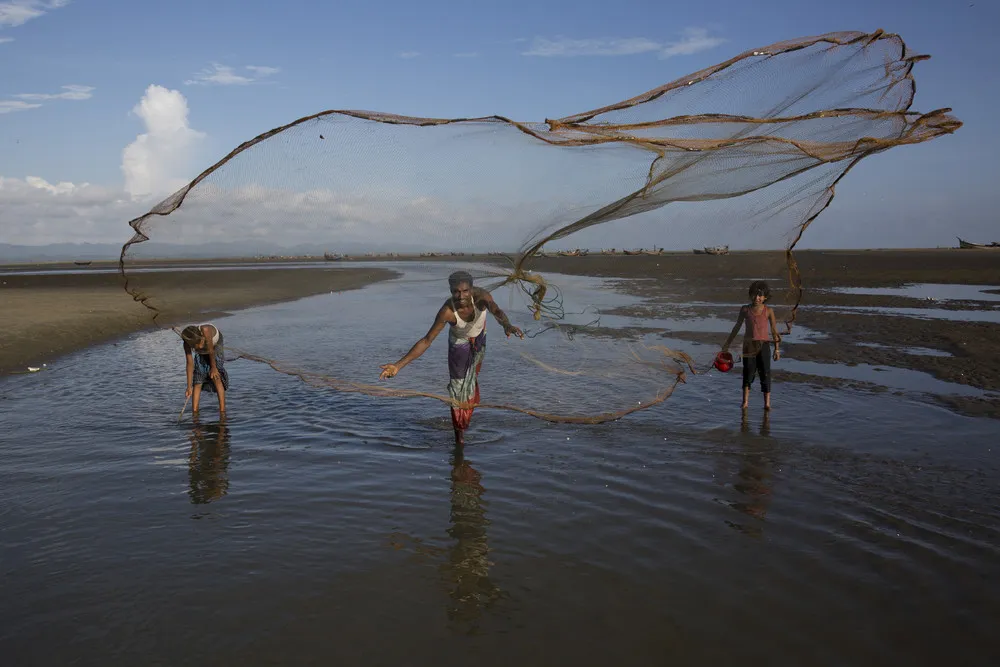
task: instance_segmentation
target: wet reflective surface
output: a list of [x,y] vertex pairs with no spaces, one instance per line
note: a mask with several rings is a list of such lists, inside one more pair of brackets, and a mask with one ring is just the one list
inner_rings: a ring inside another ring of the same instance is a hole
[[[739,411],[739,373],[691,375],[670,401],[617,422],[591,426],[551,424],[506,411],[477,410],[464,452],[454,450],[447,408],[436,400],[365,397],[318,388],[243,359],[226,364],[233,382],[224,423],[207,395],[199,418],[177,417],[183,400],[183,358],[174,333],[145,333],[67,357],[46,372],[0,379],[0,534],[3,595],[0,605],[0,654],[9,665],[207,665],[334,664],[541,665],[762,664],[775,665],[998,664],[1000,609],[1000,423],[957,415],[910,395],[912,378],[896,375],[898,391],[878,394],[776,382],[770,415],[755,388],[748,413]],[[286,358],[331,363],[340,343],[356,351],[357,333],[333,294],[249,311],[216,321],[226,334],[265,346],[265,333],[304,323]],[[397,356],[429,325],[429,313],[416,324],[384,320],[395,345],[367,350],[366,364]],[[444,372],[439,348],[412,365],[412,379]],[[483,374],[485,386],[517,348],[495,345]],[[323,329],[305,326],[325,306],[331,311]],[[691,354],[706,354],[707,346],[687,344]]]

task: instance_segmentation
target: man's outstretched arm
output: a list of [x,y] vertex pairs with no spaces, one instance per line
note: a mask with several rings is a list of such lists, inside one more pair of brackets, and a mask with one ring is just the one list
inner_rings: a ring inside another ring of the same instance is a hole
[[392,378],[404,367],[422,355],[430,346],[433,341],[449,322],[450,307],[442,306],[437,315],[433,324],[424,337],[420,338],[402,358],[393,364],[385,364],[381,366],[382,371],[380,375],[380,379]]

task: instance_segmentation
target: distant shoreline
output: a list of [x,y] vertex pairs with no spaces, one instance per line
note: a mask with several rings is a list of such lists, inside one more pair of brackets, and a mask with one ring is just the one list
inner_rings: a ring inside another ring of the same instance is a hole
[[[330,264],[397,261],[430,261],[434,262],[451,261],[505,261],[504,253],[466,253],[462,254],[436,253],[430,256],[417,253],[402,253],[394,256],[386,253],[371,256],[347,254],[339,259],[326,259],[321,255],[267,256],[231,256],[188,258],[170,257],[133,259],[128,261],[126,268],[148,266],[162,267],[171,265],[184,266],[195,264],[265,264],[325,262]],[[794,251],[797,257],[807,257],[811,255],[830,255],[864,253],[910,254],[915,253],[959,253],[963,256],[989,254],[1000,254],[1000,250],[989,248],[962,249],[955,247],[916,248],[863,248],[801,249]],[[118,269],[119,261],[117,257],[113,259],[49,259],[33,261],[0,260],[0,271],[30,270],[39,267],[55,269]],[[632,260],[636,258],[653,256],[666,257],[686,256],[693,254],[692,249],[682,250],[666,250],[658,255],[626,255],[620,251],[614,255],[605,255],[599,250],[590,250],[586,257],[609,257]],[[732,250],[730,255],[784,254],[784,250]],[[75,262],[88,262],[82,266]]]

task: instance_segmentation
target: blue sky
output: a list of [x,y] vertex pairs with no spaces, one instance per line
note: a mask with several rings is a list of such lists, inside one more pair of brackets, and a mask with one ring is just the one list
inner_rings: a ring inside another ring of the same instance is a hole
[[[780,40],[839,30],[885,30],[901,34],[913,51],[934,56],[917,66],[917,111],[949,106],[966,125],[954,135],[870,158],[846,178],[832,207],[809,232],[804,245],[852,247],[948,245],[957,233],[972,240],[1000,240],[1000,190],[995,184],[1000,91],[994,30],[1000,23],[1000,3],[935,0],[819,3],[716,0],[712,3],[627,2],[508,2],[497,5],[450,2],[321,3],[296,1],[213,0],[155,3],[118,0],[0,0],[0,179],[0,242],[107,241],[129,236],[103,219],[76,226],[64,217],[50,224],[35,219],[30,233],[2,212],[4,194],[29,176],[50,184],[94,184],[109,198],[124,187],[123,151],[149,129],[149,119],[132,111],[153,84],[180,93],[188,110],[185,160],[168,160],[174,178],[189,179],[241,142],[275,126],[327,108],[365,109],[419,116],[453,117],[498,114],[529,122],[568,115],[629,97],[742,52]],[[133,211],[122,198],[110,217]]]

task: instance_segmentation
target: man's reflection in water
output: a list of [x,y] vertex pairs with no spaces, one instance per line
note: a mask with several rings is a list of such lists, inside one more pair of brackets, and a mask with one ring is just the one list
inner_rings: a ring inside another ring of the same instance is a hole
[[[730,503],[730,506],[756,519],[764,520],[772,497],[772,474],[774,466],[773,449],[768,441],[754,437],[741,444],[742,451],[738,454],[739,460],[739,468],[732,487],[746,499]],[[765,410],[759,432],[761,438],[768,438],[770,434],[770,412]],[[761,526],[746,526],[729,523],[735,528],[754,535],[762,534]],[[745,434],[749,434],[751,430],[746,410],[744,411],[740,430]]]
[[189,438],[191,442],[189,461],[189,496],[192,504],[205,504],[217,500],[226,494],[229,486],[228,471],[230,456],[229,430],[225,425],[224,419],[218,423],[201,424],[196,416]]
[[489,579],[489,548],[487,534],[486,502],[481,498],[485,490],[481,483],[481,476],[464,456],[463,446],[455,447],[452,460],[451,507],[451,526],[448,533],[455,541],[449,553],[449,562],[443,569],[451,588],[448,615],[450,622],[461,626],[462,631],[471,634],[475,632],[482,610],[501,596],[501,590]]

